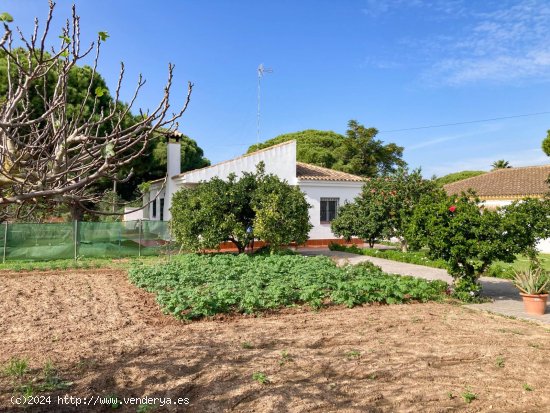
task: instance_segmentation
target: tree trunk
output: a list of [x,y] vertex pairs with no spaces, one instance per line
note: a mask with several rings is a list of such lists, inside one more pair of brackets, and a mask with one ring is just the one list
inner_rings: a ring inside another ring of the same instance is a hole
[[368,240],[369,248],[373,249],[371,248],[374,248],[375,241],[374,239],[370,239]]
[[401,239],[400,243],[401,251],[405,253],[408,252],[408,244],[406,240],[405,239]]
[[240,254],[245,252],[246,245],[244,245],[240,242],[234,239],[230,239],[229,241],[230,241],[237,247],[239,255]]
[[83,221],[84,211],[78,204],[70,204],[69,207],[72,221]]

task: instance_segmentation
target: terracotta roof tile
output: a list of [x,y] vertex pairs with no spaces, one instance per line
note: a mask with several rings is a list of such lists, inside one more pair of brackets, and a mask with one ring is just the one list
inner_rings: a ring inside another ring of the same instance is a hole
[[472,188],[480,198],[486,197],[495,198],[501,197],[504,198],[508,197],[541,196],[549,191],[549,186],[546,182],[550,174],[550,165],[542,165],[529,167],[498,169],[484,174],[448,184],[443,187],[448,194],[456,194]]
[[296,165],[296,175],[298,179],[303,180],[328,181],[340,181],[361,182],[365,179],[362,177],[339,171],[305,163],[297,162]]

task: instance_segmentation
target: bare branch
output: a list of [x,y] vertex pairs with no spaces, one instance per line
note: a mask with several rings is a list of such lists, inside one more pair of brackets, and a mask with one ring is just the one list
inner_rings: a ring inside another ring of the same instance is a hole
[[[40,41],[38,41],[39,24],[37,19],[29,41],[18,28],[23,48],[12,48],[12,33],[6,24],[0,47],[7,62],[7,91],[4,101],[0,102],[0,206],[19,205],[14,211],[33,210],[22,205],[34,205],[39,201],[53,204],[62,202],[85,209],[89,208],[88,203],[97,201],[101,195],[90,188],[102,178],[125,183],[134,174],[130,166],[144,155],[149,143],[154,136],[173,133],[179,119],[188,107],[193,87],[192,83],[188,83],[186,99],[181,109],[172,113],[170,101],[174,66],[170,64],[162,98],[151,112],[138,109],[139,117],[132,116],[132,109],[146,81],[140,75],[128,104],[120,102],[125,69],[122,63],[114,94],[103,97],[106,91],[95,88],[102,41],[100,37],[81,52],[80,35],[80,19],[73,5],[71,17],[62,29],[61,43],[56,39],[58,47],[49,49],[48,44],[55,3],[50,0],[48,14]],[[68,107],[69,79],[73,69],[94,49],[95,54],[88,83],[81,101]],[[36,107],[37,99],[43,103]],[[121,167],[127,172],[121,174]]]

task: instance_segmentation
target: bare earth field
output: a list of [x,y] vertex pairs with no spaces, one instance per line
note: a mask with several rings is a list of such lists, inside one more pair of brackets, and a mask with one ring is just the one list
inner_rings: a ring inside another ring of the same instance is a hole
[[[538,325],[477,312],[449,304],[422,304],[387,306],[368,306],[351,309],[335,308],[314,312],[299,309],[257,317],[231,317],[186,324],[162,315],[152,296],[130,285],[123,270],[102,270],[0,274],[0,365],[5,366],[9,359],[27,357],[35,376],[47,360],[53,362],[61,378],[73,383],[68,389],[52,391],[52,404],[23,408],[12,405],[13,378],[0,375],[0,411],[46,411],[59,412],[113,411],[109,406],[57,406],[57,396],[68,395],[78,397],[109,395],[133,397],[153,396],[190,399],[190,406],[166,406],[153,411],[223,412],[550,412],[550,331]],[[269,382],[262,385],[251,378],[256,371],[264,373]],[[469,405],[460,395],[466,390],[477,395]],[[139,406],[124,405],[117,411],[136,412]]]

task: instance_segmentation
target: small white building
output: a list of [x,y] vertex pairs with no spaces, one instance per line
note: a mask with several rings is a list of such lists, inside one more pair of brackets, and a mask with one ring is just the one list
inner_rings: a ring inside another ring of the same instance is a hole
[[[511,168],[507,168],[497,169],[487,173],[448,184],[443,187],[448,194],[458,194],[472,188],[478,196],[482,200],[485,207],[494,209],[511,204],[512,202],[526,198],[542,198],[548,193],[550,189],[547,181],[550,175],[550,165]],[[540,242],[537,247],[541,252],[550,253],[550,239],[545,239]]]
[[331,232],[330,221],[336,216],[339,206],[347,202],[351,202],[360,194],[363,183],[363,178],[355,175],[296,161],[296,141],[293,140],[248,154],[207,167],[180,174],[180,143],[169,143],[167,162],[168,178],[151,182],[150,192],[143,201],[148,204],[144,210],[144,218],[152,220],[171,220],[170,207],[173,194],[183,187],[190,187],[203,181],[207,181],[215,177],[225,179],[232,173],[241,176],[243,172],[255,172],[258,164],[263,161],[266,174],[273,174],[293,185],[297,185],[305,195],[307,201],[312,207],[309,211],[311,223],[313,227],[310,231],[308,245],[325,245],[338,238]]

